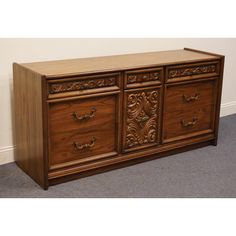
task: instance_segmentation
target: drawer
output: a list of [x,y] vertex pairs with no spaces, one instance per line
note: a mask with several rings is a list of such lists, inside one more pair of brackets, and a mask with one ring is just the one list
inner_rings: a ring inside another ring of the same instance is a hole
[[165,90],[164,106],[163,127],[163,141],[164,143],[207,133],[213,132],[214,126],[215,108],[217,88],[217,78],[212,80],[189,83],[183,83],[176,85],[166,85]]
[[50,131],[51,134],[62,133],[73,131],[87,131],[94,127],[100,127],[110,122],[115,121],[114,116],[116,113],[116,107],[118,103],[118,95],[104,95],[90,98],[76,99],[65,101],[60,102],[50,103],[49,109]]
[[125,72],[125,88],[131,88],[147,86],[152,85],[158,85],[162,83],[163,79],[163,69],[161,68],[153,68],[149,69],[135,70]]
[[166,69],[166,82],[172,82],[188,80],[196,79],[205,77],[208,78],[214,76],[218,76],[220,70],[219,63],[218,61],[215,61],[211,62],[205,62],[192,64],[188,64],[175,66],[168,66]]
[[[90,161],[116,155],[119,150],[119,134],[120,130],[119,125],[119,94],[115,94],[98,97],[79,99],[68,101],[52,103],[49,104],[49,156],[50,168],[52,169],[66,166]],[[75,117],[74,112],[78,112]]]
[[50,169],[53,169],[63,167],[70,165],[82,163],[91,161],[99,159],[110,156],[113,156],[117,154],[117,148],[115,131],[115,123],[114,122],[101,126],[103,127],[95,127],[87,132],[84,131],[61,133],[50,136]]
[[82,76],[71,78],[52,80],[48,80],[47,89],[48,93],[48,97],[49,99],[53,98],[64,97],[80,95],[102,92],[116,90],[120,88],[120,73],[113,73],[109,74],[96,75],[86,76]]

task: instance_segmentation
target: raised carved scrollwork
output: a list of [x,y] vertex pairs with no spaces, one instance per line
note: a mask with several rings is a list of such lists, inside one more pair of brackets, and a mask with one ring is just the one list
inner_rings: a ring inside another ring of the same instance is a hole
[[126,149],[148,144],[151,144],[157,142],[158,117],[159,108],[158,103],[159,105],[159,93],[156,89],[152,91],[146,91],[134,92],[127,95],[127,109],[126,132],[126,140],[125,145]]
[[169,71],[168,78],[171,79],[178,77],[182,77],[187,76],[196,75],[208,73],[213,73],[217,71],[217,67],[216,64],[210,64],[212,65],[207,65],[197,66],[186,68],[170,69]]
[[160,78],[160,72],[149,72],[151,73],[139,74],[132,74],[128,75],[127,79],[127,83],[129,84],[136,83],[152,81],[159,80]]
[[79,90],[92,89],[106,87],[114,86],[116,83],[116,79],[115,77],[112,77],[108,78],[103,78],[86,80],[72,81],[68,82],[54,83],[49,86],[49,93],[52,94],[64,92],[75,91]]
[[133,83],[137,82],[137,75],[129,75],[128,77],[128,81],[129,85],[131,83]]

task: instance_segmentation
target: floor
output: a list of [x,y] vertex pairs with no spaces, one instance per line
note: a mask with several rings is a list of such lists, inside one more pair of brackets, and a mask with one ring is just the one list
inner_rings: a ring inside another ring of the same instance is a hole
[[195,150],[151,161],[89,177],[50,187],[48,191],[44,191],[36,184],[13,163],[0,166],[0,197],[5,198],[66,198],[128,198],[126,197],[135,198],[182,198],[203,197],[201,198],[212,197],[222,198],[229,197],[236,197],[236,114],[222,118],[220,121],[220,128],[218,146],[210,146]]

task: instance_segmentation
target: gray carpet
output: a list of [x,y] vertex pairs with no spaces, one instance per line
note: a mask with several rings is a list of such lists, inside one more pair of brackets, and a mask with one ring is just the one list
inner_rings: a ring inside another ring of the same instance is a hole
[[145,198],[150,197],[154,198],[159,197],[186,197],[236,197],[236,115],[231,115],[221,119],[218,146],[210,146],[195,150],[151,161],[132,166],[77,180],[62,184],[50,187],[48,191],[44,191],[36,184],[13,163],[0,166],[0,197],[8,198],[12,197],[25,198],[23,197],[52,198],[62,197],[75,198],[100,198],[105,197],[109,198],[132,197]]

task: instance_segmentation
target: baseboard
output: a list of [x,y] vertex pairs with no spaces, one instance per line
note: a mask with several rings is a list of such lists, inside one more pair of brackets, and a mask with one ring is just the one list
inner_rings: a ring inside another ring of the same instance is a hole
[[231,101],[233,102],[229,102],[227,103],[221,104],[221,109],[220,116],[223,117],[228,115],[235,114],[236,112],[236,101]]
[[6,146],[8,147],[4,147],[0,148],[0,165],[6,164],[14,161],[14,146]]
[[[8,147],[4,147],[0,148],[0,165],[1,165],[13,162],[14,160],[14,146],[6,146]],[[223,117],[228,115],[235,114],[236,112],[236,101],[232,101],[234,102],[225,103],[221,105],[221,109],[220,116]]]

